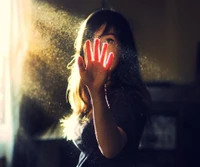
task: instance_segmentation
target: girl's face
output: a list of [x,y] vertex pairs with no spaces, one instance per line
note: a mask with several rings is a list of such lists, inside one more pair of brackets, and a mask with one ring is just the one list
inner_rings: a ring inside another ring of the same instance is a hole
[[[114,29],[111,29],[108,33],[104,33],[103,35],[104,30],[106,26],[106,24],[102,25],[94,34],[94,38],[93,36],[94,39],[97,38],[100,40],[100,52],[103,45],[103,43],[107,43],[108,44],[108,48],[106,56],[108,56],[109,53],[112,52],[114,53],[114,57],[112,65],[110,69],[111,73],[116,66],[117,66],[119,59],[119,49],[120,51],[119,43],[116,37],[116,35]],[[87,59],[86,56],[85,58]],[[85,61],[87,61],[86,59]],[[85,46],[84,47],[85,49]]]

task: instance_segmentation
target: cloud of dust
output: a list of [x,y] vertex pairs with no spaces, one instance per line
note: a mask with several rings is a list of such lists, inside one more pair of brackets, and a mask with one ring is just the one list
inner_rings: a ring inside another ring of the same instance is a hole
[[32,17],[29,46],[29,53],[24,59],[22,77],[22,93],[26,96],[39,102],[48,114],[59,115],[66,109],[65,92],[67,84],[67,80],[69,73],[66,67],[70,60],[74,50],[74,41],[76,37],[78,29],[80,26],[80,24],[83,19],[77,16],[72,15],[66,11],[61,8],[53,6],[45,2],[35,2],[35,0],[32,4]]

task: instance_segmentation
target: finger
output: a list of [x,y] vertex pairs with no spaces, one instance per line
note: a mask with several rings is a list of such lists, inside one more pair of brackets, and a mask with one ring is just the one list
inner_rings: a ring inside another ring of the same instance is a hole
[[100,63],[104,64],[105,55],[107,54],[108,43],[107,45],[107,43],[103,43],[101,55],[100,59]]
[[88,63],[92,61],[93,59],[91,49],[91,44],[90,40],[87,40],[86,43],[86,54],[88,62]]
[[111,52],[110,52],[107,59],[105,66],[106,69],[109,69],[111,66],[113,62],[114,56],[115,55]]
[[80,55],[78,58],[78,65],[80,74],[83,74],[81,73],[85,72],[85,64],[82,57]]
[[99,61],[99,43],[100,43],[99,39],[96,38],[94,41],[93,50],[94,57],[94,61]]

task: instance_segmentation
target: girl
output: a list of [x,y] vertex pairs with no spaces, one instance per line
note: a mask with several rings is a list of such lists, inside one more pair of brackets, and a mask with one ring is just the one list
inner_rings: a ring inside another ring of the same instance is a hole
[[[147,117],[147,110],[150,99],[149,94],[140,76],[139,66],[135,44],[131,29],[128,22],[120,13],[111,10],[103,9],[90,14],[84,22],[79,32],[75,45],[76,52],[69,66],[71,69],[71,74],[68,80],[68,86],[67,93],[69,101],[71,105],[72,111],[71,117],[75,118],[76,126],[73,130],[73,135],[72,139],[81,152],[77,166],[78,167],[132,167],[135,165],[139,143]],[[64,131],[67,138],[70,139],[69,128],[69,124],[67,127],[67,123],[71,118],[66,118],[63,122],[65,129]]]

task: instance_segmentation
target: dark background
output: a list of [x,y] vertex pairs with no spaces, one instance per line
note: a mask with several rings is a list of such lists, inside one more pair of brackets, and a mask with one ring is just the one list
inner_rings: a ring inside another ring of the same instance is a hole
[[184,0],[145,0],[135,1],[127,0],[119,1],[109,0],[105,1],[95,0],[87,0],[83,1],[79,0],[33,0],[33,29],[32,33],[33,37],[30,43],[30,51],[24,62],[23,85],[23,95],[20,107],[20,125],[17,138],[15,144],[13,160],[13,167],[41,167],[46,166],[50,167],[67,166],[71,167],[75,166],[78,158],[79,152],[71,141],[67,141],[62,138],[62,130],[59,124],[59,120],[65,115],[70,114],[70,108],[65,99],[65,92],[67,85],[67,76],[70,74],[66,67],[73,52],[73,43],[80,23],[88,14],[101,7],[111,7],[125,15],[131,24],[139,52],[141,67],[141,72],[151,94],[153,102],[150,108],[151,122],[148,123],[140,145],[138,167],[191,167],[200,165],[199,160],[200,151],[199,136],[200,125],[199,121],[200,115],[200,47],[200,1],[196,0],[192,0],[188,1]]

